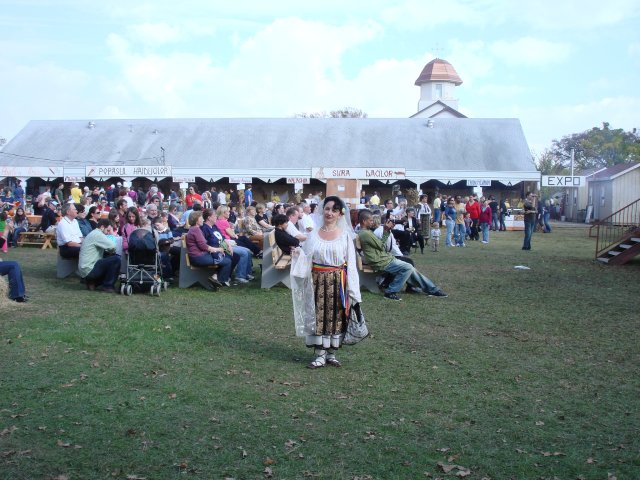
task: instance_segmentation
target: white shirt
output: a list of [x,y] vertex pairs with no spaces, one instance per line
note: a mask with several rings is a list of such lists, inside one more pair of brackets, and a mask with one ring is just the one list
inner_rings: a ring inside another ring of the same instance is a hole
[[224,192],[222,191],[220,192],[219,192],[217,196],[217,200],[220,205],[226,205],[227,201],[226,200],[226,196]]
[[289,221],[287,225],[286,232],[290,234],[292,236],[297,238],[297,236],[302,235],[303,235],[294,224],[290,221]]
[[67,244],[69,242],[74,242],[80,244],[82,241],[83,236],[79,227],[78,223],[75,219],[71,220],[66,216],[61,219],[56,228],[56,241],[59,246]]
[[311,216],[307,214],[303,214],[299,221],[299,225],[303,225],[302,226],[306,233],[312,230],[313,230],[314,226],[313,220],[312,220]]
[[134,207],[135,205],[132,198],[127,195],[126,195],[123,197],[127,204],[127,208]]
[[417,210],[417,218],[419,219],[421,214],[424,214],[431,215],[432,212],[431,209],[428,204],[419,204],[419,208]]

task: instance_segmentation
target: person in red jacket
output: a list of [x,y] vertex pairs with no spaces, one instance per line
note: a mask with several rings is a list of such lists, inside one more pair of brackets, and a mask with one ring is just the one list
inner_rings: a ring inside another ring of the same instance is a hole
[[481,205],[480,209],[479,222],[482,233],[482,244],[489,244],[489,233],[492,222],[493,214],[488,199],[483,199],[482,207]]
[[480,204],[475,200],[474,196],[470,196],[469,201],[466,205],[466,210],[470,215],[472,222],[470,240],[479,240],[479,236],[478,229],[480,213]]

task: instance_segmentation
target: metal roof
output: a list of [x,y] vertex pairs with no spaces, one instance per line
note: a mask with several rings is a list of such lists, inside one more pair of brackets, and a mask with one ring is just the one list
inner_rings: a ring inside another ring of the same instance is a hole
[[0,165],[63,166],[66,172],[74,169],[84,172],[84,167],[94,165],[147,165],[160,163],[164,147],[166,164],[184,173],[196,173],[203,168],[254,176],[303,175],[312,167],[399,167],[407,169],[407,175],[439,178],[438,175],[468,177],[470,172],[499,179],[499,173],[530,180],[537,172],[519,120],[515,119],[423,118],[397,119],[367,119],[235,118],[207,119],[70,120],[30,121],[0,152]]

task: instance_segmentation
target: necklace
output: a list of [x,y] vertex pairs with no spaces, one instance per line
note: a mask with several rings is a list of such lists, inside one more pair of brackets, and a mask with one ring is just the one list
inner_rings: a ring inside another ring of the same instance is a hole
[[337,229],[337,225],[334,225],[334,227],[330,229],[323,225],[321,228],[322,231],[328,232],[335,231]]

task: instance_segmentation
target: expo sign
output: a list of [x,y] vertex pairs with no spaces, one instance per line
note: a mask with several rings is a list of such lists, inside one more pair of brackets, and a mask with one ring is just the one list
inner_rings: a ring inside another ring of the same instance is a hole
[[546,175],[542,175],[542,187],[580,187],[586,185],[586,177],[582,176],[566,176]]

